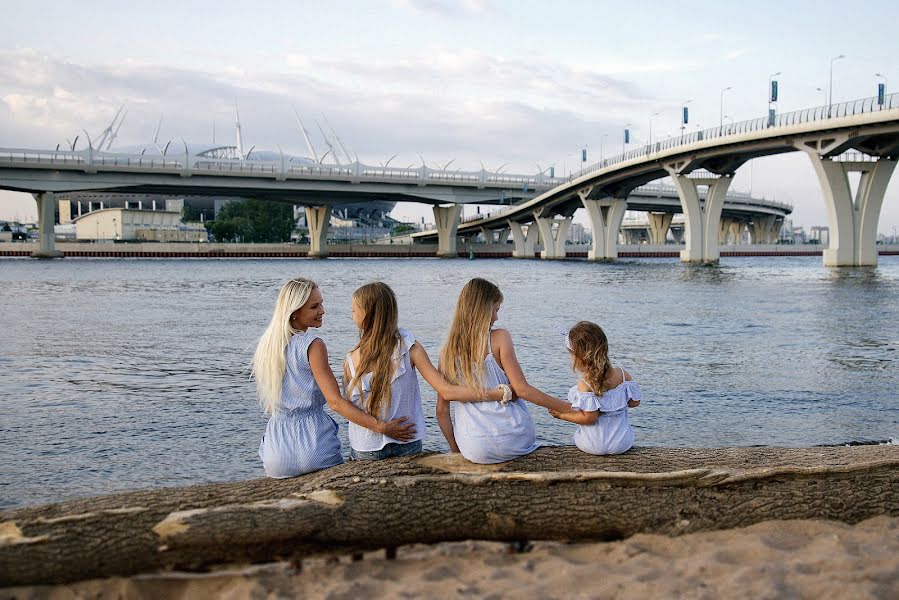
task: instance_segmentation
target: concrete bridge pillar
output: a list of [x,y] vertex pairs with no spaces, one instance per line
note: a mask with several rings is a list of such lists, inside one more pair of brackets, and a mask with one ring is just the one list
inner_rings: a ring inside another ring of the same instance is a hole
[[663,245],[666,243],[667,233],[674,215],[671,213],[656,213],[648,212],[647,215],[649,222],[649,231],[650,243],[656,245]]
[[670,230],[675,243],[678,244],[682,244],[684,241],[684,237],[685,229],[682,227],[678,227],[672,228]]
[[565,242],[567,237],[567,233],[573,217],[563,217],[559,218],[547,217],[539,217],[535,215],[535,219],[539,230],[540,238],[544,248],[541,252],[541,258],[548,259],[558,259],[565,258],[566,254]]
[[776,229],[777,219],[775,215],[755,215],[750,227],[750,231],[753,244],[768,244],[772,243],[772,235]]
[[617,250],[618,234],[627,206],[627,201],[618,199],[594,200],[587,198],[590,189],[578,191],[582,203],[587,212],[593,233],[592,249],[588,253],[588,261],[613,260],[617,258]]
[[526,231],[520,222],[509,221],[509,225],[512,235],[514,243],[513,257],[518,258],[534,258],[535,254],[535,246],[538,239],[538,226],[533,223],[526,226]]
[[729,227],[729,231],[732,241],[733,245],[738,245],[742,243],[742,237],[745,226],[743,222],[738,219],[731,219]]
[[433,210],[438,233],[438,249],[437,256],[444,258],[454,258],[458,256],[456,245],[457,231],[460,220],[462,209],[462,204],[452,204],[443,206],[434,206]]
[[331,212],[331,206],[318,206],[312,207],[306,206],[305,211],[306,221],[310,243],[310,248],[307,255],[310,257],[322,258],[327,257],[327,236]]
[[31,257],[38,258],[56,258],[64,256],[63,253],[55,249],[55,231],[54,233],[56,201],[54,192],[45,192],[38,194],[33,194],[37,203],[39,235],[39,249],[33,252]]
[[[686,242],[686,247],[681,253],[681,260],[685,262],[718,263],[720,256],[718,239],[721,214],[726,194],[733,179],[732,174],[703,178],[691,178],[679,173],[675,167],[666,166],[666,170],[670,173],[678,192],[685,218],[684,222]],[[699,201],[698,186],[707,186],[708,190],[704,204]]]
[[[881,158],[871,161],[838,161],[821,156],[816,149],[803,148],[809,156],[819,181],[827,209],[830,232],[830,245],[823,252],[825,266],[873,266],[877,264],[876,236],[879,218],[885,192],[891,176],[896,166],[896,159]],[[849,172],[860,172],[861,176],[856,194],[853,200],[848,178]]]

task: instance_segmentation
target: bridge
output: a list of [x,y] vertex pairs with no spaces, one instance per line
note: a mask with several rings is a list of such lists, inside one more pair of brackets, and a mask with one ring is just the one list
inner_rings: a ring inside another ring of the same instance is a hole
[[[282,154],[279,161],[234,160],[213,155],[191,154],[186,143],[181,156],[149,156],[103,152],[90,147],[80,151],[0,149],[0,188],[33,193],[38,201],[40,256],[53,256],[54,192],[125,190],[136,192],[242,196],[306,205],[312,256],[326,256],[326,238],[331,205],[373,198],[434,204],[438,255],[454,257],[457,233],[511,231],[517,257],[528,256],[527,249],[542,239],[544,259],[565,257],[565,234],[575,209],[584,206],[593,228],[592,260],[615,259],[618,232],[632,192],[645,184],[668,176],[672,179],[685,220],[686,245],[680,259],[690,262],[718,262],[720,229],[729,187],[738,168],[754,158],[798,151],[808,155],[822,189],[830,230],[830,246],[824,253],[825,266],[876,265],[876,234],[883,198],[899,154],[899,93],[800,110],[726,125],[660,141],[599,162],[566,179],[482,171],[472,172],[365,165],[357,161],[351,165],[295,164]],[[460,224],[461,208],[464,203],[495,204],[509,202],[512,207]],[[847,175],[861,173],[858,191],[853,198]],[[760,232],[774,226],[760,221]]]
[[[422,239],[437,235],[442,246],[454,243],[449,239],[457,233],[511,231],[515,245],[515,257],[533,256],[533,245],[542,240],[544,259],[565,257],[565,234],[575,209],[585,207],[593,229],[593,246],[589,254],[590,260],[616,259],[618,232],[634,191],[646,183],[668,176],[673,180],[685,219],[686,246],[680,258],[688,262],[717,262],[719,258],[719,233],[728,190],[737,169],[753,158],[797,151],[808,155],[820,184],[827,210],[831,245],[824,253],[825,266],[860,266],[877,264],[876,235],[883,198],[899,154],[899,93],[806,109],[720,126],[653,143],[608,159],[579,171],[571,180],[504,211],[496,211],[463,224],[437,224],[436,230],[420,234]],[[848,178],[849,173],[861,173],[857,194],[853,197]]]
[[[754,243],[775,243],[784,218],[792,212],[792,205],[754,197],[744,192],[727,191],[720,220],[719,241],[723,243],[727,238],[738,239],[744,228],[749,226]],[[626,200],[626,210],[647,211],[647,223],[639,228],[648,230],[648,238],[651,244],[665,244],[667,234],[672,225],[674,215],[683,212],[676,186],[660,183],[651,183],[642,185],[631,191]],[[485,242],[506,242],[514,226],[510,225],[498,230],[488,225],[496,216],[502,224],[509,220],[510,211],[501,207],[496,210],[466,218],[461,219],[457,228],[458,237],[467,239],[481,235]],[[538,226],[528,229],[526,224],[524,232],[513,255],[521,257],[534,257],[535,246],[543,237]],[[439,236],[438,229],[415,233],[411,236],[415,242],[430,242]],[[570,218],[555,220],[564,230],[556,232],[556,239],[560,240],[563,249]],[[699,191],[700,202],[706,199],[705,189]],[[544,248],[544,257],[552,253],[555,248]],[[568,207],[577,209],[576,204]]]
[[215,152],[191,154],[186,144],[182,155],[152,155],[105,152],[91,147],[77,151],[0,148],[0,189],[32,193],[37,201],[41,249],[34,255],[41,257],[60,256],[54,247],[55,193],[82,191],[125,191],[133,193],[240,196],[305,206],[312,256],[325,256],[328,225],[332,206],[374,199],[389,199],[432,204],[438,222],[452,216],[453,210],[442,205],[459,206],[468,203],[486,204],[522,202],[566,181],[542,175],[518,175],[487,171],[438,170],[425,166],[408,168],[366,165],[359,162],[347,165],[291,162],[282,154],[279,160],[263,161],[220,157]]

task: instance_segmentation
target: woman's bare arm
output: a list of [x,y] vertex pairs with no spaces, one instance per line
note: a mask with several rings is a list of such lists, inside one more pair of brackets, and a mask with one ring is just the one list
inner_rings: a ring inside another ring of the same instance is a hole
[[577,424],[582,425],[593,425],[596,421],[599,415],[599,411],[584,411],[577,409],[570,409],[566,412],[562,412],[550,409],[547,411],[555,418]]
[[475,397],[476,392],[467,387],[450,384],[432,364],[427,353],[420,343],[416,341],[410,350],[410,360],[412,364],[421,374],[425,379],[445,401],[471,402],[488,401],[501,401],[504,393],[497,389],[486,390],[486,398],[479,398]]
[[509,379],[512,388],[515,395],[537,405],[565,413],[569,408],[569,404],[559,399],[547,394],[532,386],[528,383],[517,359],[510,334],[504,328],[493,331],[491,341],[501,367]]
[[453,424],[450,412],[450,402],[446,400],[438,394],[436,408],[436,416],[440,429],[444,436],[450,448],[451,452],[458,453],[460,451],[455,439]]
[[413,423],[405,423],[409,419],[405,417],[384,422],[363,411],[343,397],[340,393],[339,387],[329,364],[327,350],[323,341],[316,339],[310,345],[308,351],[309,363],[314,377],[330,408],[351,422],[391,438],[403,441],[408,441],[414,439],[416,431]]

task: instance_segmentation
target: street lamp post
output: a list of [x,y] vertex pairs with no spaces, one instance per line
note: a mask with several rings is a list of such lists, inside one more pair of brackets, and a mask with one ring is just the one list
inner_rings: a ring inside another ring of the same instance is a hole
[[734,89],[730,86],[729,86],[721,90],[720,95],[720,112],[719,127],[723,127],[723,106],[724,96],[725,92]]
[[693,99],[689,99],[682,102],[681,121],[681,136],[683,136],[685,131],[685,127],[688,121],[687,114],[687,106]]
[[652,122],[654,118],[660,115],[660,113],[656,111],[649,119],[649,134],[648,138],[650,147],[652,144]]
[[769,75],[768,84],[768,95],[767,99],[768,103],[768,120],[769,126],[773,126],[775,120],[776,110],[777,94],[774,88],[775,85],[774,78],[782,74],[778,72],[773,74]]
[[832,97],[833,71],[833,66],[836,61],[845,58],[845,55],[840,55],[832,58],[830,62],[829,80],[828,105],[828,117],[831,117]]
[[878,84],[878,104],[882,107],[886,96],[887,90],[888,81],[886,76],[880,73],[875,73],[875,77],[882,78],[883,80],[883,92],[881,95],[880,84]]

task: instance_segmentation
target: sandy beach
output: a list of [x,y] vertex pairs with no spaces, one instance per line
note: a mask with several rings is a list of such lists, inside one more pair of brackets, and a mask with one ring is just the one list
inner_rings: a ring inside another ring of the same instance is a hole
[[367,553],[361,561],[306,559],[299,571],[287,562],[228,568],[205,574],[172,573],[92,580],[66,585],[5,588],[2,598],[62,600],[73,598],[292,598],[493,598],[802,598],[891,599],[899,597],[899,518],[880,516],[852,525],[830,521],[768,521],[744,528],[691,534],[675,537],[639,534],[618,542],[570,544],[540,541],[521,552],[513,552],[508,544],[493,542],[462,542],[400,547],[395,560],[387,560],[382,552]]

